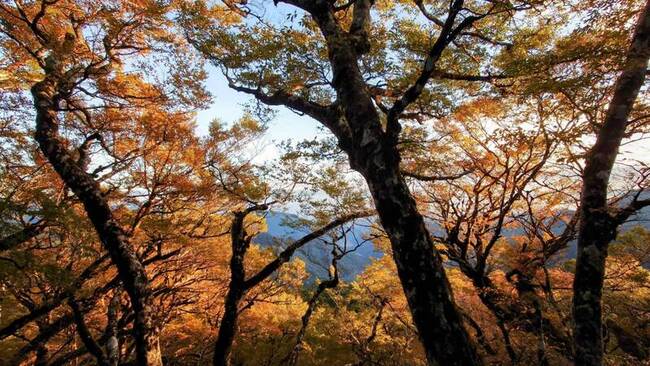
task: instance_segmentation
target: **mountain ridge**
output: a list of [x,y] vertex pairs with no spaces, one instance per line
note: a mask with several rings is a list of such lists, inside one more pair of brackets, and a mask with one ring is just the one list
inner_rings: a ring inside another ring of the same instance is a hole
[[[295,214],[276,211],[270,211],[266,216],[267,230],[256,235],[252,241],[264,248],[271,247],[275,250],[279,251],[292,241],[300,238],[310,231],[306,228],[300,228],[296,223],[301,218]],[[314,240],[301,248],[296,252],[296,256],[305,262],[308,271],[311,275],[310,281],[327,278],[331,257],[331,246],[322,240]],[[365,241],[359,248],[343,257],[339,263],[339,271],[342,281],[353,281],[373,260],[383,256],[383,252],[376,249],[371,241]],[[632,219],[625,222],[620,228],[621,233],[629,230],[636,226],[640,226],[650,231],[650,208],[645,208],[637,213]],[[346,235],[344,239],[351,243],[357,242],[369,233],[369,227],[354,225]],[[563,251],[562,256],[558,258],[558,263],[577,258],[577,240],[572,240]],[[505,238],[516,235],[516,231],[510,230],[504,233]],[[429,228],[434,232],[441,230],[435,228],[435,223],[429,223]],[[564,227],[558,227],[559,233]]]

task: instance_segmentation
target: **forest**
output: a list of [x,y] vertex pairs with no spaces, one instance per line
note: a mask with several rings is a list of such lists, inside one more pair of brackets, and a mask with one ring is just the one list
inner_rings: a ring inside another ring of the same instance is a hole
[[650,0],[0,0],[0,366],[127,366],[325,366],[650,365],[650,81]]

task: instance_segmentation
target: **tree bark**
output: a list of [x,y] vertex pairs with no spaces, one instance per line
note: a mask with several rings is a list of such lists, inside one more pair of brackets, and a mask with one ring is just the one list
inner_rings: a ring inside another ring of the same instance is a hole
[[578,235],[578,248],[573,300],[574,336],[576,351],[576,366],[594,366],[603,365],[602,312],[601,306],[606,257],[609,243],[615,239],[619,223],[609,212],[607,192],[610,175],[625,131],[629,115],[645,78],[650,51],[650,0],[641,12],[625,62],[623,70],[616,81],[612,98],[596,141],[588,154],[583,175],[580,215],[581,220]]
[[244,261],[245,255],[249,247],[251,238],[247,236],[244,226],[244,222],[246,215],[253,210],[251,209],[241,212],[236,212],[231,227],[231,239],[232,253],[230,264],[231,279],[225,301],[224,315],[221,320],[218,332],[217,340],[215,344],[213,362],[213,366],[225,366],[229,365],[231,351],[236,331],[239,304],[246,292],[245,285],[245,274]]
[[[113,216],[109,206],[97,182],[77,164],[58,135],[58,122],[57,111],[61,92],[66,90],[66,77],[63,72],[55,67],[49,67],[43,80],[34,84],[31,90],[36,111],[36,129],[35,136],[41,150],[60,177],[82,202],[86,212],[96,231],[104,247],[108,252],[113,263],[117,268],[119,276],[131,300],[135,316],[134,328],[137,358],[140,365],[162,365],[157,328],[151,314],[150,295],[147,277],[143,266],[132,249],[124,232]],[[56,65],[56,61],[50,63]]]
[[[423,219],[416,207],[415,202],[397,168],[387,170],[378,166],[363,168],[383,227],[390,239],[394,259],[398,270],[398,274],[422,343],[425,349],[430,364],[455,365],[479,365],[481,362],[462,322],[454,301],[452,291],[444,270],[441,257],[435,249]],[[374,157],[367,160],[373,163]]]

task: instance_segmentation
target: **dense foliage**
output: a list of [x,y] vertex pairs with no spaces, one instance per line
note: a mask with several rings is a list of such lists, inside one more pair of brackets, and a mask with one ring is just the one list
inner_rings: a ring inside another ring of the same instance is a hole
[[[643,365],[650,361],[650,232],[646,227],[650,171],[643,147],[650,123],[650,106],[645,81],[650,50],[650,0],[595,0],[581,1],[511,0],[0,0],[0,365],[476,365]],[[316,121],[321,128],[317,137],[275,143],[276,157],[261,154],[278,110],[297,114],[296,120]],[[242,119],[223,122],[217,110],[204,135],[198,133],[198,113],[210,107],[220,86],[241,94]]]

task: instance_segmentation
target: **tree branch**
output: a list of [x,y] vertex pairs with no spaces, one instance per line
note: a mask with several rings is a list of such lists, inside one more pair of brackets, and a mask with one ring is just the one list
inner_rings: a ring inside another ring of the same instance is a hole
[[82,341],[88,350],[96,359],[98,364],[102,366],[109,366],[106,356],[104,352],[94,339],[84,320],[83,314],[79,305],[73,297],[69,297],[68,304],[72,309],[77,331]]
[[370,45],[368,32],[370,27],[370,12],[371,8],[374,4],[374,0],[355,0],[354,4],[352,20],[349,33],[352,39],[355,50],[358,55],[367,54],[370,50]]
[[403,111],[421,95],[426,85],[434,73],[437,62],[448,45],[457,37],[460,32],[469,27],[476,21],[487,15],[488,13],[481,16],[468,16],[464,19],[454,29],[454,24],[457,16],[461,10],[465,0],[454,0],[449,11],[448,16],[443,25],[439,36],[427,55],[421,72],[413,85],[407,89],[400,99],[398,99],[388,113],[387,122],[387,134],[390,141],[396,142],[401,129],[398,119]]
[[40,223],[29,225],[19,231],[0,239],[0,251],[3,251],[12,249],[23,243],[28,241],[40,234],[45,228],[45,225],[39,222]]
[[406,171],[402,171],[402,175],[416,179],[422,181],[426,181],[430,182],[435,181],[445,181],[458,179],[474,171],[472,170],[466,170],[456,174],[449,175],[435,176],[430,176],[422,175],[417,173]]
[[272,94],[266,94],[259,88],[254,89],[235,84],[233,80],[226,76],[229,82],[229,87],[234,90],[252,95],[261,102],[268,105],[275,106],[281,105],[298,112],[309,116],[320,122],[329,129],[338,137],[347,140],[351,140],[351,135],[346,126],[341,121],[342,115],[336,103],[326,106],[307,100],[299,96],[290,93],[284,90],[280,90],[276,91]]
[[615,222],[619,225],[623,223],[630,217],[636,213],[640,210],[646,207],[650,206],[650,199],[644,199],[640,200],[637,195],[629,205],[622,209],[614,215]]
[[258,272],[245,281],[245,287],[249,289],[262,282],[278,269],[283,264],[289,261],[296,251],[306,244],[319,237],[331,230],[350,221],[360,218],[371,216],[373,212],[364,211],[362,212],[350,214],[336,219],[324,226],[310,233],[295,241],[279,254],[277,258],[268,264]]

